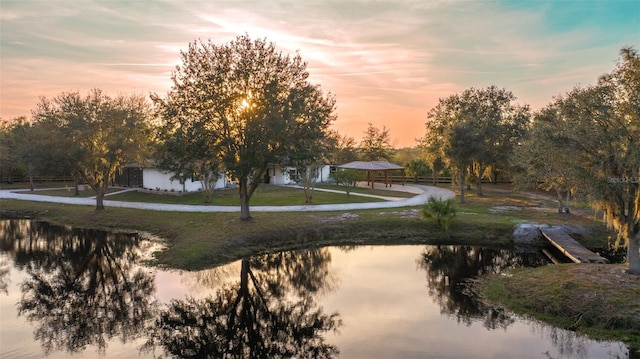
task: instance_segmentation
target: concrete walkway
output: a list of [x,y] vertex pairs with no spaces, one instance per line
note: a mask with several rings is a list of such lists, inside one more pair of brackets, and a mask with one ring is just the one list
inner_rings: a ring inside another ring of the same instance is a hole
[[[368,196],[387,200],[382,202],[311,205],[271,206],[251,206],[250,211],[255,212],[285,212],[308,211],[335,211],[365,209],[392,208],[421,205],[427,202],[429,197],[433,197],[446,199],[455,197],[455,193],[449,190],[430,186],[414,185],[396,185],[390,188],[385,188],[383,184],[379,184],[376,188],[415,193],[416,195],[410,198],[389,197],[350,193],[352,195]],[[163,211],[186,212],[240,212],[240,206],[191,205],[114,201],[105,199],[104,203],[105,207],[113,207]],[[60,197],[34,194],[27,189],[15,189],[11,190],[0,190],[0,198],[42,202],[95,206],[96,202],[94,198]],[[335,191],[315,188],[316,191]],[[125,192],[136,189],[126,189]]]

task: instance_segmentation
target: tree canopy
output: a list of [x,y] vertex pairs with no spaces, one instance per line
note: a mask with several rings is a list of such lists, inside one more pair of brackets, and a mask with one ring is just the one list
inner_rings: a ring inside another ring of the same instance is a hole
[[640,191],[638,187],[640,180],[640,57],[637,51],[631,48],[625,48],[620,51],[621,59],[614,71],[602,77],[596,86],[583,89],[577,88],[570,92],[562,102],[562,113],[565,123],[562,139],[568,142],[579,158],[577,169],[585,188],[599,207],[604,210],[606,222],[618,232],[618,239],[628,246],[629,273],[640,274]]
[[552,103],[539,111],[534,115],[531,127],[520,145],[516,147],[515,151],[511,159],[514,169],[514,182],[516,187],[525,186],[537,187],[543,190],[555,192],[558,197],[558,213],[569,212],[569,201],[571,196],[576,190],[578,185],[575,171],[572,165],[576,160],[563,154],[567,147],[558,139],[557,128],[562,121],[560,117],[559,103]]
[[30,163],[31,157],[27,144],[29,142],[27,138],[32,126],[24,117],[20,117],[7,121],[0,121],[0,174],[9,182],[13,181],[14,176],[27,172],[31,172],[28,163]]
[[461,94],[456,94],[443,99],[429,112],[425,135],[421,144],[429,151],[438,153],[434,158],[442,158],[446,164],[457,171],[461,187],[461,202],[464,202],[464,185],[468,173],[477,181],[478,194],[482,195],[481,181],[489,167],[505,166],[515,145],[523,135],[529,118],[529,107],[515,104],[515,96],[509,91],[492,86],[485,89],[470,88]]
[[365,135],[360,143],[361,159],[364,161],[388,161],[390,158],[390,153],[391,147],[389,129],[383,126],[382,130],[369,123],[367,129],[364,133]]
[[572,182],[579,186],[604,213],[606,222],[617,231],[619,241],[627,246],[628,251],[629,273],[640,274],[640,192],[639,188],[640,168],[640,57],[635,49],[623,48],[619,62],[614,70],[601,78],[597,85],[583,88],[576,87],[565,95],[559,97],[542,112],[554,112],[553,121],[546,122],[551,129],[548,138],[553,153],[546,161],[559,161],[567,168],[562,171],[572,173]]
[[150,108],[148,102],[142,97],[138,95],[110,97],[98,89],[94,89],[83,97],[77,92],[65,92],[52,99],[42,98],[33,114],[35,125],[45,130],[40,132],[43,136],[40,141],[56,152],[57,159],[67,164],[71,172],[86,182],[96,193],[96,209],[104,209],[104,195],[117,170],[127,164],[144,160],[149,154],[148,148],[151,131],[150,122]]
[[182,63],[172,74],[173,86],[165,99],[153,96],[154,101],[159,108],[164,119],[162,140],[171,141],[182,131],[199,140],[192,143],[188,141],[176,141],[194,161],[214,156],[231,177],[237,181],[241,205],[241,219],[250,219],[249,201],[270,164],[282,164],[295,157],[299,160],[310,144],[320,143],[327,136],[330,123],[335,119],[334,111],[335,101],[331,95],[324,95],[319,86],[309,83],[306,64],[298,54],[292,57],[283,54],[277,50],[275,44],[260,39],[253,40],[244,34],[228,44],[218,45],[211,42],[196,41],[189,44],[188,49],[181,53]]

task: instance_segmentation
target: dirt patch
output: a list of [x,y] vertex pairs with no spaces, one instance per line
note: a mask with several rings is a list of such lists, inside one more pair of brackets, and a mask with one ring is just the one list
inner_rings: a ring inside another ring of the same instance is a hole
[[387,215],[395,215],[401,218],[419,218],[420,216],[420,212],[422,212],[418,209],[410,209],[406,210],[398,211],[385,212],[381,212],[378,214],[382,216]]
[[336,216],[324,217],[319,219],[320,222],[328,223],[337,222],[341,222],[346,220],[355,219],[359,218],[359,215],[355,213],[343,213],[341,214]]
[[520,211],[525,209],[538,210],[546,211],[549,209],[544,207],[526,206],[512,206],[506,205],[504,206],[497,206],[488,208],[489,213],[499,213],[515,211]]

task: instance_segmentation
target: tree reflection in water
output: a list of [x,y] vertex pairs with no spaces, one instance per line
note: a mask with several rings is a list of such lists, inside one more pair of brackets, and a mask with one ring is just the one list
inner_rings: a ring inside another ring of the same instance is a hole
[[[135,265],[139,253],[137,238],[89,231],[79,231],[26,221],[0,221],[0,291],[6,291],[11,272],[25,272],[26,279],[21,279],[18,307],[20,314],[34,326],[34,335],[46,353],[59,349],[78,354],[91,345],[102,353],[112,338],[119,337],[124,343],[146,335],[146,351],[160,348],[165,356],[182,357],[249,358],[269,357],[330,358],[338,355],[338,349],[325,340],[324,335],[341,327],[342,323],[338,314],[327,314],[315,301],[318,294],[334,290],[337,284],[330,271],[331,249],[284,252],[250,258],[238,262],[233,271],[233,281],[225,281],[226,273],[218,269],[186,274],[199,287],[212,288],[212,296],[205,299],[175,300],[158,311],[154,296],[154,282],[149,273]],[[471,295],[465,293],[464,281],[490,271],[497,273],[511,267],[540,265],[542,260],[536,256],[523,256],[512,252],[469,247],[425,247],[420,256],[419,267],[425,270],[430,292],[443,313],[466,325],[478,322],[489,328],[507,328],[516,318],[500,310],[485,306]],[[534,322],[533,330],[549,338],[560,354],[578,358],[589,355],[591,344],[581,336]],[[626,351],[619,342],[621,350],[612,350],[609,358]],[[137,343],[130,343],[128,348],[137,350]]]
[[[425,248],[418,262],[418,266],[426,271],[430,294],[441,308],[441,313],[455,317],[458,322],[470,325],[475,321],[481,321],[484,327],[488,329],[505,329],[516,320],[514,316],[505,310],[484,304],[477,296],[467,290],[467,282],[481,275],[491,273],[502,273],[511,268],[545,266],[548,262],[540,255],[529,253],[518,253],[513,251],[464,246],[430,246]],[[530,321],[531,328],[542,335],[548,337],[561,356],[575,358],[589,358],[588,346],[589,338],[571,331],[565,330],[536,321]],[[618,343],[620,347],[613,350],[609,357],[614,358],[619,356],[615,353],[627,352],[630,358],[634,357],[633,350],[629,351],[624,349],[624,344]],[[551,358],[551,353],[541,353]]]
[[520,254],[513,251],[463,246],[429,246],[424,250],[418,263],[419,267],[426,270],[430,294],[441,308],[441,313],[453,316],[460,322],[470,325],[474,320],[481,320],[487,329],[505,328],[515,321],[510,315],[503,310],[485,305],[475,296],[466,291],[466,284],[469,280],[486,273],[500,273],[509,268],[539,266],[545,263],[544,259],[537,255]]
[[[326,314],[315,303],[313,295],[331,286],[328,265],[331,256],[326,248],[304,251],[294,251],[255,257],[241,261],[239,282],[225,285],[217,291],[213,297],[201,300],[192,299],[172,301],[168,308],[160,313],[155,332],[147,345],[147,350],[161,345],[168,354],[183,358],[331,358],[339,354],[336,347],[325,342],[322,333],[337,330],[341,323],[338,314]],[[217,276],[208,274],[203,277],[204,281]]]
[[24,270],[28,276],[21,284],[22,297],[18,305],[19,315],[24,315],[35,327],[34,336],[41,344],[45,353],[55,350],[65,350],[72,353],[79,353],[89,346],[95,346],[100,352],[105,350],[108,340],[117,337],[124,342],[140,337],[147,322],[154,314],[154,281],[151,275],[135,265],[135,260],[139,254],[137,247],[138,239],[134,236],[53,226],[43,223],[23,221],[4,221],[0,237],[1,249],[15,258],[16,265]]
[[0,257],[0,293],[3,293],[8,294],[8,290],[9,280],[10,269],[7,263],[6,262],[5,258]]

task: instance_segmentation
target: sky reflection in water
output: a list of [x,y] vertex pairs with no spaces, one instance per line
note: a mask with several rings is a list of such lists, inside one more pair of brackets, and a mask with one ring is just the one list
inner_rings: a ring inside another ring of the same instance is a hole
[[141,241],[134,237],[68,229],[24,221],[0,221],[0,304],[2,324],[0,328],[0,357],[41,357],[44,351],[50,358],[83,357],[125,358],[151,357],[167,354],[196,357],[206,353],[218,353],[213,357],[242,357],[242,353],[271,357],[364,358],[609,358],[626,357],[627,349],[622,343],[592,341],[569,332],[519,318],[509,313],[485,306],[463,292],[460,284],[464,279],[488,272],[499,272],[514,266],[540,264],[537,256],[522,256],[506,251],[466,247],[407,246],[329,248],[279,253],[246,259],[217,268],[195,272],[168,271],[139,266]]

